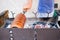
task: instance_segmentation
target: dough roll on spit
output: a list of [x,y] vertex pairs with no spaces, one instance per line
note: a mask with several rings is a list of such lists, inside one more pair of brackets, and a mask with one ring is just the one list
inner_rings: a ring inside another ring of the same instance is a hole
[[11,28],[24,28],[24,25],[26,20],[26,16],[23,14],[21,13],[17,15],[13,21],[11,25]]
[[11,28],[24,28],[24,25],[26,20],[26,16],[24,15],[27,11],[31,9],[32,5],[32,0],[28,0],[27,4],[25,6],[24,4],[23,10],[23,14],[21,13],[16,16],[11,25]]

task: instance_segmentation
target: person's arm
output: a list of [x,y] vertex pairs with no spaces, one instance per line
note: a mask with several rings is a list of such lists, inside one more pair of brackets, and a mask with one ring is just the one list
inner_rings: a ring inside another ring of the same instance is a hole
[[26,0],[29,2],[24,6],[23,11],[29,11],[27,10],[31,9],[32,5],[32,0]]

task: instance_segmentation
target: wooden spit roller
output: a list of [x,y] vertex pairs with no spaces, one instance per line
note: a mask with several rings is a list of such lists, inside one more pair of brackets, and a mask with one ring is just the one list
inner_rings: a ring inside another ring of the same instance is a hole
[[23,14],[21,13],[17,15],[13,21],[11,25],[11,28],[24,28],[24,25],[26,20],[26,16]]

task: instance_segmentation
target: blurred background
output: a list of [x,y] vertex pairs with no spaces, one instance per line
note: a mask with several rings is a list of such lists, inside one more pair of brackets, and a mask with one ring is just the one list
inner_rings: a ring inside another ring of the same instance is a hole
[[[4,25],[2,25],[2,28],[10,28],[10,25],[13,20],[17,14],[22,13],[23,12],[23,8],[25,4],[27,3],[27,0],[0,0],[0,16],[1,16],[1,18],[0,19],[4,20],[2,21],[2,22],[0,22],[1,24],[4,24]],[[40,20],[36,18],[36,15],[33,12],[35,11],[36,12],[38,4],[39,1],[38,0],[32,0],[33,1],[31,9],[28,12],[26,12],[25,16],[26,16],[27,19],[25,23],[24,28],[28,28],[29,26],[31,27],[33,23],[34,23]],[[54,0],[54,10],[57,10],[58,13],[58,15],[60,15],[60,0]],[[58,23],[60,25],[59,23],[60,23],[60,16],[58,16]],[[6,19],[4,19],[5,17]],[[2,16],[4,16],[2,17]],[[2,18],[3,18],[3,19]],[[3,21],[4,21],[4,22]]]

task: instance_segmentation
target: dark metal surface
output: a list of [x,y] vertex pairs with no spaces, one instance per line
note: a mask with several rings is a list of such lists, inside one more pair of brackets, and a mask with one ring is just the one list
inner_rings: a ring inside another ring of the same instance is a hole
[[0,40],[9,40],[10,36],[9,35],[9,30],[7,29],[0,29]]
[[60,30],[58,29],[39,29],[41,30],[37,29],[36,32],[37,30],[37,40],[60,40]]
[[[13,28],[13,29],[0,29],[0,40],[34,40],[36,38],[37,40],[60,40],[60,29],[35,29],[35,30],[34,29],[17,29],[17,28]],[[37,31],[35,32],[35,31]],[[37,34],[35,35],[35,34]],[[35,37],[34,36],[35,36]],[[13,38],[13,39],[12,39]]]
[[34,30],[32,29],[23,29],[25,30],[21,29],[13,29],[13,33],[14,37],[13,35],[14,40],[34,40]]

